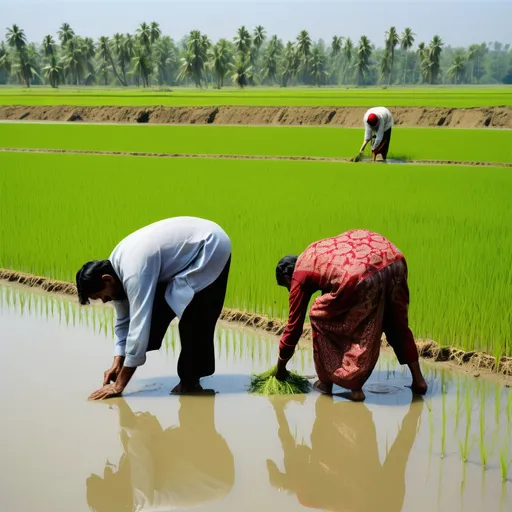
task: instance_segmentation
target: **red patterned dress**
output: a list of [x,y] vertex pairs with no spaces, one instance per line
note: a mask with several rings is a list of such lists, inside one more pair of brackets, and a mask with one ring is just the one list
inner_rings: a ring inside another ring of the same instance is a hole
[[418,360],[418,351],[408,324],[409,291],[407,281],[407,266],[403,253],[389,241],[379,234],[360,229],[348,231],[337,236],[312,243],[298,258],[292,278],[289,303],[290,307],[288,323],[280,342],[280,359],[286,361],[291,358],[302,332],[310,297],[320,289],[323,294],[315,299],[310,310],[310,320],[312,328],[315,366],[320,382],[333,383],[350,390],[361,389],[376,365],[380,351],[382,332],[393,348],[401,364],[408,364]]

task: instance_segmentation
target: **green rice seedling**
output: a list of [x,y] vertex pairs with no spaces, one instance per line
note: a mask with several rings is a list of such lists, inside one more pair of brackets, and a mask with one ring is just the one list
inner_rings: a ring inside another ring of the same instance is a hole
[[469,442],[469,438],[471,429],[472,411],[471,393],[469,387],[466,388],[465,399],[466,425],[465,431],[464,440],[459,442],[461,458],[461,460],[463,463],[467,462],[469,454],[471,450],[471,446]]
[[458,430],[460,414],[461,402],[460,398],[461,392],[460,387],[460,377],[458,374],[457,376],[456,394],[455,411],[455,415],[454,434],[457,434]]
[[447,391],[444,382],[444,374],[443,372],[441,388],[442,396],[442,419],[441,442],[441,458],[444,458],[445,454],[446,442],[446,425],[447,421],[446,410],[446,397]]
[[282,381],[276,378],[277,366],[262,373],[252,375],[249,387],[249,392],[253,394],[269,396],[276,395],[280,395],[303,394],[309,392],[311,386],[309,381],[304,377],[295,372],[290,371],[287,379]]
[[481,398],[479,420],[479,448],[482,465],[485,470],[487,463],[489,455],[488,448],[485,443],[485,434],[486,430],[485,425],[485,387],[482,387],[483,390],[481,394]]
[[500,471],[502,482],[506,481],[508,477],[508,473],[510,466],[512,462],[510,458],[509,451],[509,440],[508,435],[505,440],[505,444],[500,451]]
[[500,423],[501,409],[501,389],[499,386],[495,386],[495,420],[498,427],[499,427]]

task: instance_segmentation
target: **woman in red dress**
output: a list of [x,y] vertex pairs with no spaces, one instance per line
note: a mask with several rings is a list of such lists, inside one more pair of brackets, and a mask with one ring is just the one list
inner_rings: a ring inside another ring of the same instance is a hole
[[284,379],[287,374],[286,366],[301,336],[309,302],[312,295],[319,290],[323,293],[314,300],[309,314],[312,331],[315,368],[319,379],[313,386],[320,392],[331,395],[334,383],[350,391],[343,396],[357,402],[366,399],[362,389],[376,365],[380,352],[382,332],[394,350],[400,364],[407,364],[412,374],[412,391],[419,394],[426,394],[427,386],[420,369],[416,344],[408,323],[409,291],[407,281],[407,267],[405,259],[399,249],[381,235],[367,230],[357,229],[313,243],[299,256],[286,256],[277,264],[276,277],[278,285],[286,287],[290,291],[289,303],[290,307],[288,323],[280,341],[277,378]]

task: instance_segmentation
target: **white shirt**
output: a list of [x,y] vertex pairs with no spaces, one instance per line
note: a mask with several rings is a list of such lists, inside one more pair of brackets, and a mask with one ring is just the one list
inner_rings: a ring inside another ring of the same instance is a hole
[[[372,149],[375,149],[379,146],[383,139],[384,133],[393,126],[393,118],[391,113],[386,107],[375,107],[368,110],[364,116],[365,134],[365,142],[370,141],[372,137],[373,132],[376,132],[376,139]],[[370,126],[367,122],[368,116],[372,113],[376,114],[379,119],[378,125],[375,127]]]
[[178,318],[182,317],[184,311],[196,293],[210,285],[218,278],[225,266],[231,253],[231,243],[227,234],[215,222],[193,217],[175,217],[156,222],[140,229],[129,235],[116,246],[109,259],[122,284],[127,296],[126,300],[114,301],[116,314],[114,355],[125,356],[124,365],[128,367],[142,366],[146,360],[146,350],[148,345],[154,296],[157,284],[163,282],[168,283],[165,293],[165,299]]

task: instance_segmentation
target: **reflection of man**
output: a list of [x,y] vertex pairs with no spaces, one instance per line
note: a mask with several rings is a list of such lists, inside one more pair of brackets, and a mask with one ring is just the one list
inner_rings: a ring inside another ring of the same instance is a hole
[[273,402],[279,426],[279,435],[284,453],[285,472],[281,473],[273,461],[267,461],[270,482],[275,487],[295,493],[299,502],[306,507],[330,511],[377,511],[385,505],[386,510],[398,512],[402,510],[405,493],[405,470],[410,451],[414,442],[417,426],[423,407],[422,397],[414,400],[402,422],[402,426],[393,445],[386,457],[384,464],[380,464],[375,428],[371,413],[365,405],[345,402],[334,403],[331,397],[320,396],[316,402],[316,418],[311,437],[311,447],[297,444],[290,431],[284,411],[285,402],[277,400]]
[[121,440],[124,451],[116,471],[107,461],[103,478],[92,474],[87,480],[87,501],[90,508],[97,512],[119,512],[167,510],[195,507],[205,503],[218,500],[229,494],[234,484],[234,458],[225,440],[215,429],[214,414],[214,397],[180,397],[179,426],[163,430],[157,418],[147,412],[134,414],[124,399],[115,399],[114,404],[118,409],[121,432]]

